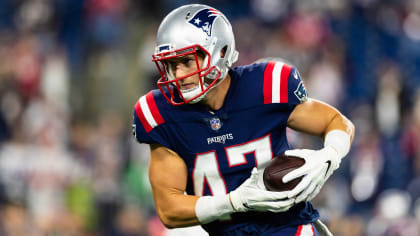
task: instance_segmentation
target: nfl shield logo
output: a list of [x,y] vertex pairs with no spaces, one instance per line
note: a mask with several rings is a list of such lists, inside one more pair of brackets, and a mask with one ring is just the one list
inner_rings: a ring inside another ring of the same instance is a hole
[[210,125],[213,131],[214,130],[216,131],[220,129],[222,125],[221,126],[221,122],[219,118],[212,118],[210,121]]

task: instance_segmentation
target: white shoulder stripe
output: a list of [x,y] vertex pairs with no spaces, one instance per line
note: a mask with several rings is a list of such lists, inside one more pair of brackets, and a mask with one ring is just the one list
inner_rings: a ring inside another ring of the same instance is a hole
[[157,126],[157,123],[152,114],[149,108],[149,106],[146,100],[146,96],[142,96],[139,100],[141,109],[142,110],[148,124],[153,128]]
[[273,69],[272,74],[272,103],[280,103],[280,89],[281,73],[284,63],[278,62],[276,62]]

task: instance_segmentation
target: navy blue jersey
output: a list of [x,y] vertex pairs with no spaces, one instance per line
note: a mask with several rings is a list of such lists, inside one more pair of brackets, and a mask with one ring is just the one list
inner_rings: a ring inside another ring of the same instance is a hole
[[[286,128],[288,117],[296,106],[307,99],[306,91],[302,81],[296,69],[280,62],[266,62],[251,65],[236,67],[230,71],[231,83],[222,108],[214,112],[208,110],[205,106],[198,104],[190,104],[178,106],[171,105],[164,97],[159,90],[154,90],[141,97],[135,106],[134,113],[133,131],[137,141],[144,143],[158,143],[176,152],[185,161],[188,171],[187,193],[193,195],[219,195],[226,194],[235,189],[249,177],[253,167],[264,168],[274,156],[284,153],[289,147],[286,136]],[[203,226],[207,231],[214,233],[232,229],[251,222],[263,222],[286,227],[292,225],[306,224],[315,221],[318,217],[318,213],[309,202],[300,203],[283,213],[262,213],[252,212],[232,214],[230,218],[223,221],[214,222]]]

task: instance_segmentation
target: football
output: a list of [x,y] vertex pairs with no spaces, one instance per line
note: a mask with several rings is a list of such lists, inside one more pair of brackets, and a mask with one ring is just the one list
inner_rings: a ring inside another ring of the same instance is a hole
[[272,191],[284,191],[291,190],[300,182],[303,177],[300,177],[291,181],[287,183],[283,183],[282,178],[288,173],[296,169],[301,166],[305,163],[304,159],[294,156],[289,156],[284,154],[280,154],[272,159],[268,166],[265,169],[263,173],[263,181],[265,186],[267,190]]

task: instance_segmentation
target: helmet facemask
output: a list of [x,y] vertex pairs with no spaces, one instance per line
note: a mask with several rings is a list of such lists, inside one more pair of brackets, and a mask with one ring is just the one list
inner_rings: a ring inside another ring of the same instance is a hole
[[[180,105],[190,103],[196,103],[202,100],[205,96],[207,92],[217,84],[221,76],[220,70],[215,66],[210,66],[211,56],[209,52],[200,45],[194,45],[176,50],[171,50],[168,45],[168,50],[164,50],[161,52],[153,55],[153,59],[162,77],[158,80],[157,85],[167,100],[173,105]],[[168,62],[171,59],[185,57],[192,54],[195,61],[196,70],[180,77],[176,78]],[[198,74],[199,80],[198,86],[190,89],[184,90],[180,86],[179,81]],[[199,57],[203,57],[203,62],[200,67]],[[169,92],[169,97],[164,91],[165,87]]]

